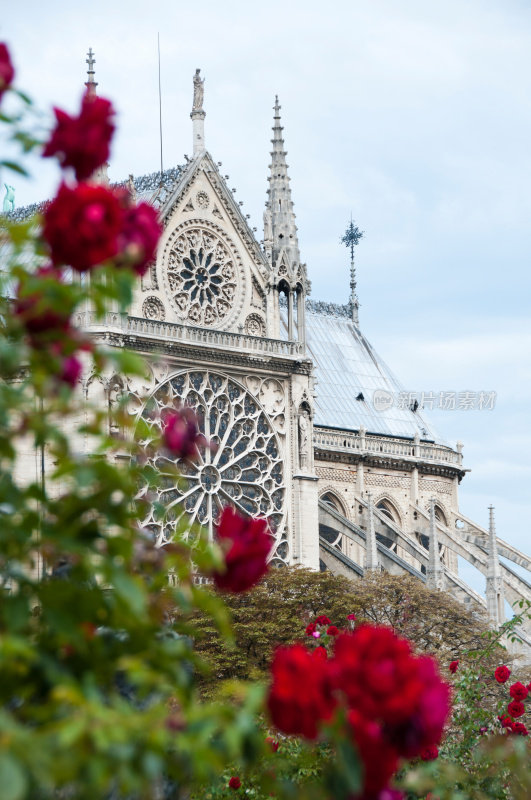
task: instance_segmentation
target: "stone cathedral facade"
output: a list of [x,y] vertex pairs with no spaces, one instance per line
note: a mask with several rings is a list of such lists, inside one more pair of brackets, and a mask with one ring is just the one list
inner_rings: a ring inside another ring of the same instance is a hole
[[[245,513],[268,518],[272,539],[272,560],[275,565],[294,564],[355,576],[369,569],[412,574],[435,588],[447,589],[464,602],[486,607],[495,626],[505,619],[504,600],[531,599],[531,587],[506,561],[530,569],[531,559],[496,535],[493,509],[487,529],[464,517],[459,510],[458,487],[465,474],[460,443],[454,447],[441,440],[418,404],[399,402],[403,389],[359,329],[354,277],[351,298],[344,306],[311,300],[307,266],[301,261],[278,99],[275,103],[263,240],[259,241],[205,144],[204,81],[196,70],[192,113],[193,153],[184,166],[143,177],[130,176],[127,184],[133,195],[155,205],[165,226],[155,262],[140,282],[128,315],[110,311],[104,320],[95,320],[89,308],[78,313],[77,324],[110,347],[128,348],[145,356],[150,370],[144,381],[116,375],[83,377],[85,397],[108,408],[126,393],[131,413],[157,418],[152,412],[183,403],[195,409],[204,434],[218,446],[196,465],[186,467],[186,487],[164,480],[159,495],[168,512],[163,521],[151,515],[142,522],[160,546],[171,540],[185,513],[211,530],[220,510],[229,502]],[[465,584],[458,574],[458,555],[486,574],[486,600]],[[158,457],[156,466],[164,473],[164,457]],[[523,632],[526,643],[531,645],[531,634]]]

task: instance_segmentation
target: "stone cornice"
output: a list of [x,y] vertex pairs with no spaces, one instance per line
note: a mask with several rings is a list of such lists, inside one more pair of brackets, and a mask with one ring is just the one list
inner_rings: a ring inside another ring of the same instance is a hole
[[313,363],[309,359],[286,358],[281,355],[264,353],[260,354],[255,354],[195,345],[186,342],[172,341],[162,341],[155,337],[138,336],[116,331],[102,330],[98,331],[93,330],[89,333],[95,339],[110,346],[130,349],[139,353],[162,355],[174,359],[183,360],[187,363],[216,364],[230,365],[240,367],[253,371],[259,370],[276,375],[285,375],[294,374],[311,375],[313,368]]
[[460,483],[466,472],[461,467],[439,464],[418,458],[409,459],[401,457],[383,456],[367,453],[349,453],[327,450],[314,445],[314,456],[316,460],[331,463],[339,463],[353,465],[363,462],[365,466],[395,471],[410,472],[416,467],[423,474],[435,475],[452,479],[457,476]]

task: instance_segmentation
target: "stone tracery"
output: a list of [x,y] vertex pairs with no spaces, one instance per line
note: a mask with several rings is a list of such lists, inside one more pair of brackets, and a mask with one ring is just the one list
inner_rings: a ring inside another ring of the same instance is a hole
[[279,440],[266,409],[269,404],[275,414],[284,409],[278,397],[263,405],[235,380],[219,373],[194,371],[181,373],[168,380],[157,389],[143,409],[142,417],[155,428],[161,428],[161,412],[183,404],[192,407],[197,415],[200,429],[218,449],[214,452],[202,447],[199,460],[196,464],[177,463],[187,483],[177,484],[171,473],[174,461],[160,452],[150,460],[162,476],[157,500],[166,508],[162,518],[154,503],[143,524],[160,546],[171,541],[181,518],[187,513],[187,519],[207,527],[212,538],[214,524],[222,508],[229,504],[250,515],[267,518],[274,541],[273,558],[275,562],[287,562],[289,557],[285,515],[285,487],[282,455]]
[[229,243],[213,230],[203,225],[195,225],[184,229],[177,229],[169,241],[165,256],[166,277],[169,287],[171,299],[175,310],[182,321],[196,325],[213,326],[225,324],[233,309],[239,286],[239,269],[236,258]]

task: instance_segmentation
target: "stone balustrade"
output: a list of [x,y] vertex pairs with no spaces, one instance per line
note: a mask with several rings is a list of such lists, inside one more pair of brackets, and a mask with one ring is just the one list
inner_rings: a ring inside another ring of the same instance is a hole
[[84,329],[97,328],[129,334],[142,337],[156,338],[162,341],[176,341],[263,355],[275,355],[305,358],[303,342],[272,339],[240,333],[221,331],[123,315],[117,312],[108,312],[103,319],[98,319],[92,312],[79,312],[75,319],[77,325]]
[[313,439],[315,447],[341,452],[356,452],[361,454],[382,455],[415,460],[419,459],[436,463],[462,466],[462,453],[445,446],[412,439],[404,438],[381,436],[365,433],[363,431],[351,432],[338,431],[331,429],[315,426]]

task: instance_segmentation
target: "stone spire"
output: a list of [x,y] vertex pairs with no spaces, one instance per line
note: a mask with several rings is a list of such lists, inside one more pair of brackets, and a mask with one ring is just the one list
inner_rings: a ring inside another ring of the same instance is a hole
[[[274,109],[275,113],[274,120],[272,145],[268,195],[264,220],[264,243],[267,252],[269,241],[271,253],[270,257],[272,265],[276,265],[281,252],[283,249],[289,262],[286,266],[297,266],[300,262],[300,255],[291,192],[286,160],[287,153],[284,148],[283,129],[280,123],[280,106],[276,95]],[[266,230],[269,223],[270,229]]]
[[430,517],[429,540],[429,552],[427,572],[427,587],[433,590],[443,590],[445,585],[444,570],[440,557],[437,530],[437,523],[435,513],[435,497],[430,498]]
[[85,84],[87,90],[87,94],[91,96],[96,95],[96,88],[98,84],[94,79],[95,75],[94,64],[97,63],[93,53],[92,48],[89,48],[86,61],[88,68],[87,72],[88,78]]
[[366,536],[366,548],[365,563],[364,567],[365,571],[372,570],[379,570],[378,552],[374,521],[374,516],[372,498],[372,494],[368,492],[368,504],[367,508],[368,512],[368,526]]
[[[86,89],[86,94],[91,97],[96,97],[98,84],[95,80],[95,74],[94,65],[96,62],[92,49],[90,46],[87,56],[86,62],[88,66],[87,73],[88,78],[85,83]],[[109,163],[105,163],[96,169],[91,178],[93,182],[105,185],[109,185],[108,169]]]
[[494,508],[491,504],[489,507],[489,521],[488,554],[486,584],[486,590],[487,608],[489,619],[495,627],[499,627],[505,620],[503,577],[500,563],[498,553],[496,532],[494,514]]
[[193,106],[190,116],[193,122],[193,157],[205,151],[205,146],[204,123],[206,113],[203,108],[204,92],[204,80],[200,76],[200,70],[198,67],[193,78],[193,86],[194,90],[193,99]]

